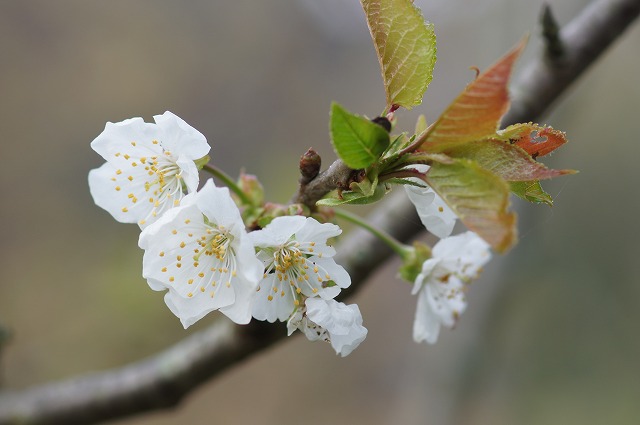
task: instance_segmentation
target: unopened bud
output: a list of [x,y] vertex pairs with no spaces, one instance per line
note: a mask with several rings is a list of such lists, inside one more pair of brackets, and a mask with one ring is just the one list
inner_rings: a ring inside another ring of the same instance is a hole
[[384,117],[378,116],[380,117],[373,118],[371,121],[376,124],[380,125],[382,127],[388,132],[390,132],[392,127],[391,122],[385,117]]
[[301,156],[299,164],[300,171],[301,173],[300,184],[304,185],[308,183],[316,177],[319,173],[321,166],[321,157],[313,148],[309,148],[307,152]]

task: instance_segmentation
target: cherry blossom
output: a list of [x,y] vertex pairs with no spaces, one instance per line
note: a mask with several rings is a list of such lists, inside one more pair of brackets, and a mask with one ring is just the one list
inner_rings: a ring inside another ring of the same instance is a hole
[[155,123],[145,123],[142,118],[132,118],[116,123],[107,122],[103,132],[93,140],[90,146],[108,162],[89,172],[90,191],[96,204],[109,212],[117,221],[125,223],[137,223],[143,228],[154,221],[166,211],[178,205],[186,193],[196,191],[199,183],[198,170],[195,161],[205,157],[210,149],[204,136],[181,119],[167,110],[164,114],[154,116]]
[[478,276],[482,266],[490,260],[491,256],[488,244],[473,232],[466,232],[461,234],[441,239],[434,247],[432,251],[432,257],[424,262],[421,273],[416,277],[412,293],[418,295],[418,299],[413,331],[413,337],[416,342],[425,341],[433,345],[437,340],[441,325],[451,329],[466,308],[466,303],[464,295],[465,285]]
[[320,223],[312,218],[300,216],[285,216],[276,218],[262,230],[249,233],[258,252],[258,257],[264,264],[264,275],[259,284],[253,315],[257,320],[266,320],[270,322],[287,320],[296,308],[302,304],[303,297],[319,297],[323,299],[332,299],[344,288],[348,287],[351,281],[347,272],[331,258],[335,255],[335,250],[326,243],[328,239],[339,235],[342,231],[338,226],[330,223]]
[[349,305],[333,300],[324,300],[320,298],[306,298],[305,307],[297,310],[291,317],[287,324],[289,336],[298,328],[311,341],[323,340],[330,343],[336,352],[343,357],[348,355],[364,341],[368,332],[366,328],[362,326],[362,316],[357,305]]
[[152,289],[157,291],[168,290],[165,296],[165,302],[186,328],[213,310],[219,310],[236,323],[245,324],[250,321],[257,284],[262,275],[262,263],[256,258],[254,248],[247,234],[239,211],[232,199],[227,188],[217,188],[210,179],[199,192],[187,195],[180,206],[170,210],[154,223],[145,228],[140,235],[139,246],[145,250],[143,261],[143,275]]

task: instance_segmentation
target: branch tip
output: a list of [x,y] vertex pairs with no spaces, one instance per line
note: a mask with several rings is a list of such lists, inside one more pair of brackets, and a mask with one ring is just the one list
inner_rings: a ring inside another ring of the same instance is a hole
[[563,41],[560,35],[560,28],[549,4],[544,2],[540,19],[542,27],[542,34],[545,44],[545,56],[553,62],[557,61],[565,56],[566,49]]

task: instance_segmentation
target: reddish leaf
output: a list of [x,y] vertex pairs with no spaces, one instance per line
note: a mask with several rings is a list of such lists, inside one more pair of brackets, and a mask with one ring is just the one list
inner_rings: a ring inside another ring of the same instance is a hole
[[573,170],[557,170],[549,169],[544,165],[532,159],[530,155],[517,145],[512,145],[499,140],[490,139],[457,144],[443,152],[453,158],[465,158],[473,160],[481,166],[508,181],[523,181],[542,180],[575,173]]
[[494,136],[499,128],[500,120],[509,107],[508,83],[514,63],[519,56],[525,45],[524,39],[507,54],[473,81],[466,88],[445,111],[431,128],[421,149],[433,152],[441,150],[453,144],[483,139]]
[[543,156],[548,154],[567,142],[565,133],[550,127],[546,127],[531,123],[517,124],[508,127],[498,133],[498,139],[507,141],[520,147],[535,158],[539,156]]

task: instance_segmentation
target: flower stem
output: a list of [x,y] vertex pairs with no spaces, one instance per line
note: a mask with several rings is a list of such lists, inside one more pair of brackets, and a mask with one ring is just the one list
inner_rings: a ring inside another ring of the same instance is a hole
[[365,229],[385,243],[402,258],[404,258],[412,252],[412,248],[403,244],[385,232],[375,228],[358,216],[342,209],[334,209],[336,216],[344,220],[352,223]]
[[215,177],[222,181],[229,189],[239,197],[243,204],[250,205],[252,204],[251,200],[248,197],[236,183],[233,179],[221,170],[214,166],[206,164],[202,168],[202,170],[207,171]]

